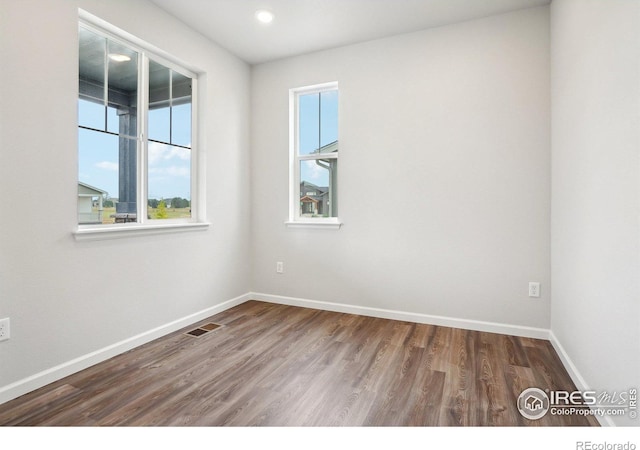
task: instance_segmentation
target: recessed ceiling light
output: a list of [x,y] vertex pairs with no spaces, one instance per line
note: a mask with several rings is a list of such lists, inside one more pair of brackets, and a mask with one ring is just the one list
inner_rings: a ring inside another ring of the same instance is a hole
[[274,14],[271,12],[267,10],[257,10],[255,14],[256,19],[260,22],[264,24],[268,24],[272,22],[274,18]]
[[111,60],[118,62],[126,62],[131,60],[131,57],[130,57],[126,55],[114,53],[111,53],[108,55]]

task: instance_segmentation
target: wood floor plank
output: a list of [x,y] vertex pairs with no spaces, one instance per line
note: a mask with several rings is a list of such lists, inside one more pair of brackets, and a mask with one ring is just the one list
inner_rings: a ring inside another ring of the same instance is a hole
[[26,421],[33,420],[37,416],[50,410],[52,405],[58,402],[68,403],[70,397],[77,395],[82,391],[68,384],[64,384],[58,387],[54,387],[47,392],[37,396],[25,397],[23,402],[12,408],[8,408],[0,411],[0,424],[9,425],[20,425]]
[[425,363],[430,369],[447,373],[449,370],[449,347],[451,340],[453,329],[446,327],[434,327],[434,330],[427,344],[427,356]]
[[[593,417],[548,415],[537,421],[525,419],[517,410],[516,398],[527,387],[571,390],[575,387],[550,343],[546,341],[259,302],[250,301],[72,375],[0,406],[0,425],[81,426],[487,426],[598,426]],[[196,338],[185,335],[186,331],[209,323],[222,325]]]
[[516,419],[513,414],[517,414],[514,408],[509,408],[512,402],[511,398],[504,387],[505,376],[504,371],[504,365],[499,355],[502,336],[491,333],[480,333],[477,343],[476,373],[477,393],[477,423],[495,426],[502,426],[516,423]]

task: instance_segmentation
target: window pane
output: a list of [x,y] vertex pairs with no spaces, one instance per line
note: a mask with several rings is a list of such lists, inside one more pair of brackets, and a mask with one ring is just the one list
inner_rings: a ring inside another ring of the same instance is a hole
[[80,91],[81,95],[89,96],[100,104],[104,104],[105,63],[106,44],[107,40],[103,37],[84,28],[79,27],[79,67]]
[[120,130],[119,124],[118,111],[115,107],[107,107],[107,131],[118,134]]
[[191,132],[191,103],[181,105],[172,107],[172,144],[179,145],[191,148],[192,141]]
[[150,109],[148,113],[148,117],[149,131],[148,129],[149,139],[157,141],[169,143],[170,139],[169,133],[170,131],[170,108],[168,107],[160,108]]
[[104,105],[80,98],[78,102],[78,125],[96,129],[103,130],[105,126],[105,109]]
[[[79,105],[79,125],[129,136],[133,137],[137,135],[136,109],[137,105],[138,54],[127,47],[81,27],[79,31],[79,91],[81,101]],[[105,81],[108,85],[108,101],[105,101]],[[105,77],[105,66],[108,70]]]
[[191,78],[182,75],[154,61],[150,61],[150,82],[149,86],[150,96],[149,127],[149,139],[165,143],[190,147],[192,142],[191,133],[191,110],[192,82]]
[[148,150],[148,219],[157,219],[186,218],[191,217],[191,151],[185,148],[154,142],[149,142]]
[[119,171],[119,137],[101,132],[83,129],[79,129],[79,138],[78,209],[78,224],[101,223],[115,223],[115,203],[118,199]]
[[108,131],[132,137],[137,137],[137,119],[138,75],[138,53],[116,42],[108,40],[108,104],[109,108],[108,115]]
[[318,93],[303,95],[299,96],[298,102],[299,136],[299,154],[304,155],[318,153],[325,153],[337,151],[338,130],[338,90],[332,90]]
[[172,144],[190,147],[192,142],[191,131],[192,79],[174,71],[172,74],[172,87],[171,142]]
[[[128,150],[136,148],[136,140],[116,136],[98,131],[88,130],[80,128],[78,137],[79,143],[78,204],[79,224],[96,223],[107,223],[136,221],[136,168],[135,153]],[[100,210],[99,197],[102,196],[103,209]],[[92,203],[87,199],[88,195],[93,198]],[[133,155],[133,160],[126,160]]]
[[338,91],[336,90],[322,92],[320,95],[320,143],[323,148],[337,141],[338,139]]
[[149,128],[148,133],[150,139],[163,142],[170,143],[170,84],[171,70],[168,68],[150,59],[149,64],[149,107],[148,124]]
[[105,129],[105,57],[107,39],[81,27],[79,31],[79,86],[78,123],[82,126],[103,130]]
[[301,217],[337,217],[337,159],[316,159],[310,160],[300,161],[300,213]]
[[79,33],[79,124],[96,130],[79,129],[79,156],[78,199],[79,223],[102,223],[129,222],[137,220],[137,108],[138,88],[138,54],[130,48],[81,27]]
[[300,95],[298,99],[298,111],[299,127],[298,131],[299,147],[299,154],[302,155],[316,153],[320,146],[320,130],[319,126],[320,110],[320,97],[318,93],[312,94]]

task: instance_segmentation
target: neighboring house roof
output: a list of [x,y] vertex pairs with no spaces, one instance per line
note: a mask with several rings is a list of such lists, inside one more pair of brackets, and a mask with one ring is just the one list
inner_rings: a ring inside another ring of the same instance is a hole
[[312,202],[317,203],[320,201],[310,196],[305,196],[300,199],[301,202]]
[[92,196],[103,195],[108,194],[108,192],[81,182],[78,182],[78,195],[81,196]]
[[326,192],[328,191],[328,187],[321,187],[307,181],[302,181],[300,186],[306,188],[304,189],[316,190],[320,192]]
[[338,151],[338,142],[337,140],[323,146],[314,152],[312,153],[321,153],[319,154],[328,153],[333,153]]

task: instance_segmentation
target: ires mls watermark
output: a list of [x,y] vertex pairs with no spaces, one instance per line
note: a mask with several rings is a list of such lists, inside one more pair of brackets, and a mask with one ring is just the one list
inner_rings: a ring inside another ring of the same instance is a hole
[[613,416],[627,415],[632,419],[636,419],[638,414],[637,389],[633,388],[623,391],[606,392],[586,391],[543,390],[533,387],[524,390],[517,399],[517,407],[522,416],[531,420],[539,420],[548,413],[552,415]]

